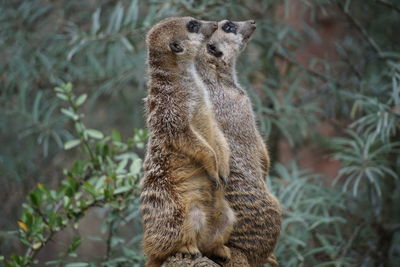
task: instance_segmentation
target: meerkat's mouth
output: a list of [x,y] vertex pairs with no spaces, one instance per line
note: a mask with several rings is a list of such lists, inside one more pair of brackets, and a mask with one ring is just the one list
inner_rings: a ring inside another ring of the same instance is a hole
[[224,54],[220,51],[219,51],[215,44],[211,43],[208,43],[207,45],[207,49],[208,53],[209,53],[213,55],[218,58],[219,57],[220,57]]

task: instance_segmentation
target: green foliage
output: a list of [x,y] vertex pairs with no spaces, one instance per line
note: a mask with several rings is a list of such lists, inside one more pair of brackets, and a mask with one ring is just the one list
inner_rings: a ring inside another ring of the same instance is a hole
[[272,184],[272,188],[284,208],[286,217],[282,226],[284,230],[281,236],[281,240],[276,251],[286,266],[349,266],[352,260],[344,251],[347,241],[342,237],[346,235],[343,233],[347,220],[344,216],[346,213],[346,195],[331,188],[323,185],[322,177],[300,169],[294,162],[287,168],[280,164],[276,164],[276,171],[277,179],[274,179],[275,183]]
[[[327,0],[197,1],[168,0],[164,1],[112,0],[83,1],[77,0],[50,1],[46,0],[28,1],[16,0],[0,2],[0,51],[2,63],[0,67],[0,136],[2,143],[0,154],[0,201],[6,204],[0,211],[0,252],[6,256],[0,258],[6,266],[25,266],[34,263],[61,266],[133,266],[142,264],[144,259],[140,249],[141,230],[138,209],[138,190],[146,132],[135,128],[144,128],[142,99],[145,95],[145,63],[144,34],[153,23],[166,16],[189,15],[205,19],[223,19],[227,17],[237,20],[256,19],[257,27],[254,37],[238,63],[239,79],[251,96],[262,131],[267,137],[274,164],[268,183],[282,204],[284,217],[281,237],[275,250],[281,266],[397,266],[400,259],[400,208],[397,204],[400,200],[400,155],[399,151],[400,109],[400,36],[397,29],[400,6],[396,1]],[[318,148],[314,158],[329,157],[340,164],[336,179],[302,169],[302,150],[308,148]],[[84,219],[92,218],[99,209],[102,227],[97,235],[83,236],[79,231]],[[335,52],[316,55],[308,54],[309,60],[301,60],[301,54],[310,43]],[[280,162],[285,156],[279,148],[281,143],[289,145],[295,161],[286,165]],[[89,241],[105,248],[90,258],[81,248]],[[328,45],[323,30],[338,25],[337,35]],[[56,240],[63,245],[48,257],[39,257],[55,247]],[[320,128],[327,125],[334,130],[329,136],[320,134]],[[67,232],[71,238],[60,238],[58,234]]]
[[[139,263],[144,259],[134,251],[126,249],[122,257],[114,258],[113,250],[125,242],[122,238],[114,235],[119,224],[126,223],[124,217],[126,213],[137,212],[137,200],[139,192],[138,183],[141,172],[142,161],[139,156],[131,151],[134,147],[143,146],[146,136],[144,132],[140,131],[126,143],[122,142],[118,131],[114,130],[112,136],[105,136],[100,131],[87,128],[82,121],[83,114],[79,112],[79,108],[85,101],[86,95],[75,96],[72,90],[72,84],[68,83],[54,89],[59,98],[67,103],[67,107],[61,109],[63,114],[73,121],[76,138],[68,141],[64,144],[65,149],[71,149],[78,146],[86,157],[75,161],[70,168],[64,171],[65,178],[56,190],[52,190],[40,183],[28,196],[28,202],[24,204],[22,214],[18,223],[20,229],[18,230],[19,240],[27,247],[24,256],[14,254],[4,262],[6,266],[26,266],[32,263],[37,263],[35,257],[40,250],[50,242],[56,233],[69,226],[77,229],[81,218],[93,207],[104,207],[110,212],[105,221],[109,231],[107,239],[107,253],[104,258],[104,264],[121,263]],[[58,259],[47,262],[48,265],[63,265],[66,261],[77,257],[76,251],[81,244],[82,238],[78,235],[73,237],[65,252],[61,253]],[[88,263],[69,262],[66,266],[89,266]]]

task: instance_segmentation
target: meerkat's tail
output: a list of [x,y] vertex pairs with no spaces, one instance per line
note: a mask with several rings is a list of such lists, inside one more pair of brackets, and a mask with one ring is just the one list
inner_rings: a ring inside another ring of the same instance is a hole
[[229,262],[222,266],[227,267],[233,267],[237,266],[244,267],[251,267],[249,263],[245,254],[244,255],[240,249],[230,247],[231,253],[231,258]]
[[270,264],[270,265],[275,267],[278,266],[279,266],[279,264],[275,255],[273,254],[271,254],[268,258],[266,263]]
[[162,265],[164,261],[164,260],[154,258],[150,257],[149,258],[147,261],[145,266],[148,267],[158,267],[162,266]]

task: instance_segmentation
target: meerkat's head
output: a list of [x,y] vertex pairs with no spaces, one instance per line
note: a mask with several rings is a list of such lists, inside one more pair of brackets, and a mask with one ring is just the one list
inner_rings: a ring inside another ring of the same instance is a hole
[[168,64],[173,67],[180,63],[189,62],[195,58],[201,46],[202,46],[206,43],[217,28],[218,27],[216,22],[201,21],[191,17],[175,17],[173,18],[168,18],[161,21],[151,28],[147,35],[146,42],[148,48],[149,64]]
[[252,34],[256,28],[256,24],[254,20],[242,21],[235,21],[223,20],[218,23],[218,29],[215,31],[207,44],[206,49],[208,54],[226,63],[228,63],[235,59],[246,46]]

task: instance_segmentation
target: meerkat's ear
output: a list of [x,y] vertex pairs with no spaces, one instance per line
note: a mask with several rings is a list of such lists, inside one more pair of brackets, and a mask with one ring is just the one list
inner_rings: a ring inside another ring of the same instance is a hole
[[170,48],[172,52],[176,53],[180,53],[183,52],[184,49],[183,48],[179,42],[177,41],[173,41],[169,44],[169,48]]

